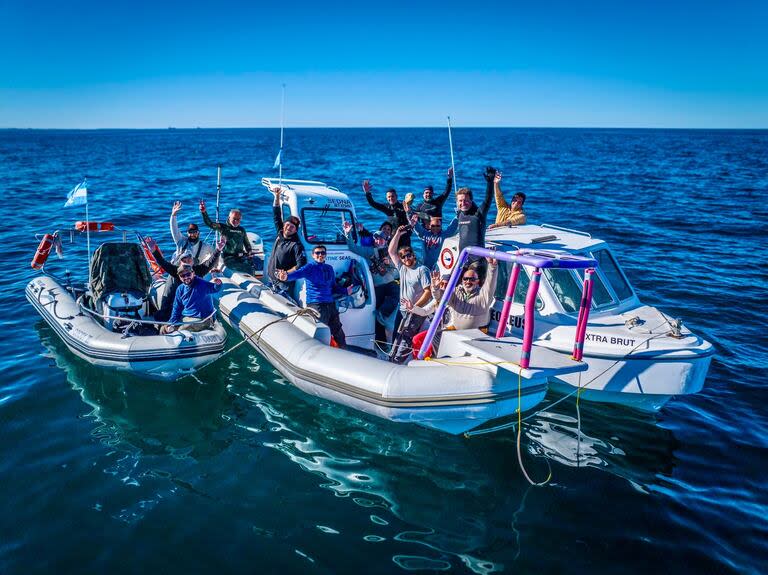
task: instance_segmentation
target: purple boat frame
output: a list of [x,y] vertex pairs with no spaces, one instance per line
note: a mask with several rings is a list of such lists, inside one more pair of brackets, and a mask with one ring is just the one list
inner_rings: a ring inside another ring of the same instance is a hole
[[541,269],[585,269],[582,293],[578,317],[572,358],[577,361],[582,360],[586,328],[592,299],[593,275],[597,262],[594,258],[580,256],[564,252],[544,250],[520,249],[513,253],[503,252],[473,246],[463,249],[452,272],[444,294],[418,354],[418,359],[423,360],[432,342],[443,317],[448,302],[455,289],[462,274],[464,264],[469,256],[486,257],[513,264],[495,337],[498,339],[504,336],[521,266],[528,266],[534,268],[524,304],[524,329],[520,365],[523,369],[529,369],[534,329],[534,315],[535,303],[540,283]]

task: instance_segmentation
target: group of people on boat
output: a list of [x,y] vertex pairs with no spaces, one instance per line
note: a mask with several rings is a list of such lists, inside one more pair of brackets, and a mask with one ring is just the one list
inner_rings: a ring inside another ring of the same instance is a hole
[[[352,223],[345,222],[343,228],[348,249],[368,261],[373,280],[376,299],[375,339],[380,350],[385,351],[392,362],[403,363],[409,357],[415,338],[444,295],[447,277],[442,277],[437,269],[437,261],[446,238],[457,237],[459,251],[469,246],[484,246],[486,228],[525,224],[526,218],[523,209],[526,194],[516,193],[509,204],[505,200],[500,186],[502,174],[489,166],[485,171],[486,189],[482,204],[476,205],[471,188],[460,188],[456,193],[456,215],[447,227],[442,226],[443,209],[453,187],[453,171],[449,168],[444,192],[436,197],[432,186],[425,187],[421,202],[415,207],[413,193],[400,202],[395,188],[385,192],[386,203],[374,200],[370,180],[364,180],[362,186],[369,205],[387,216],[376,232],[370,232],[360,222],[354,235]],[[272,187],[274,224],[277,234],[267,268],[268,282],[274,290],[291,298],[294,294],[294,282],[302,277],[306,282],[306,305],[315,309],[323,322],[328,325],[336,345],[343,347],[346,339],[333,296],[346,293],[337,283],[333,268],[325,262],[327,248],[321,244],[313,246],[309,264],[298,234],[300,220],[294,215],[283,221],[280,206],[281,187]],[[497,277],[497,262],[473,257],[462,271],[461,284],[450,296],[447,305],[450,312],[442,329],[487,328]],[[497,219],[490,227],[486,220],[493,196],[496,200]],[[394,312],[395,316],[392,337],[388,340],[385,327]],[[414,248],[414,237],[422,243],[421,261]]]
[[245,229],[241,224],[242,214],[239,209],[231,209],[225,223],[211,221],[205,203],[202,199],[198,205],[204,224],[219,234],[219,240],[212,246],[201,239],[199,226],[195,223],[188,223],[186,236],[182,234],[176,218],[182,207],[182,202],[174,202],[170,219],[170,232],[175,245],[175,250],[170,260],[166,259],[152,237],[144,238],[147,247],[160,268],[168,274],[163,297],[153,318],[161,324],[160,333],[171,333],[176,330],[200,331],[211,327],[215,320],[215,309],[211,295],[221,288],[222,281],[217,278],[207,282],[203,277],[217,271],[224,265],[237,271],[252,271],[251,259],[253,250]]

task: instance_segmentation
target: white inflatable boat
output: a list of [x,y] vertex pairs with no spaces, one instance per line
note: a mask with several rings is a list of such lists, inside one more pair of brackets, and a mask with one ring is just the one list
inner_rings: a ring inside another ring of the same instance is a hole
[[[94,365],[161,379],[172,380],[191,373],[217,358],[225,350],[226,332],[221,323],[214,323],[212,327],[201,331],[178,331],[160,336],[153,327],[154,321],[149,314],[154,308],[152,298],[164,284],[164,280],[157,281],[150,291],[150,274],[147,263],[138,244],[126,242],[103,243],[95,252],[91,263],[92,277],[90,290],[56,278],[44,271],[27,284],[25,294],[30,303],[73,353]],[[95,259],[101,257],[101,263],[97,265]]]
[[[225,289],[221,292],[218,303],[221,316],[234,328],[290,382],[310,394],[397,422],[409,422],[455,434],[467,431],[493,420],[531,409],[544,398],[549,382],[566,374],[582,372],[588,367],[583,363],[542,348],[531,355],[531,339],[526,342],[514,337],[495,338],[477,330],[444,331],[436,357],[429,360],[412,360],[405,366],[377,358],[374,351],[375,297],[368,263],[349,251],[341,229],[344,222],[355,223],[354,207],[346,195],[319,182],[281,180],[284,213],[298,214],[302,221],[301,236],[307,250],[320,243],[327,247],[327,262],[341,275],[354,269],[362,288],[340,306],[340,315],[350,349],[331,348],[329,328],[319,322],[306,310],[272,291],[254,276],[225,270]],[[594,259],[574,257],[569,260],[573,266],[584,268],[594,266]],[[559,267],[565,263],[557,258],[546,256],[535,260],[545,266]],[[518,254],[501,254],[505,261],[513,262],[525,257]],[[302,302],[306,294],[300,281],[295,296]]]

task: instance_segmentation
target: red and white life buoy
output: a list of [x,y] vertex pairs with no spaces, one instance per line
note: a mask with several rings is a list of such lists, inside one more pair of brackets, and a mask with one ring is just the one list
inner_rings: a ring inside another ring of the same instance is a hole
[[37,249],[36,253],[31,262],[31,267],[34,269],[41,269],[47,260],[51,250],[54,246],[55,238],[55,234],[45,234],[42,239]]
[[444,268],[448,270],[452,269],[455,262],[455,258],[453,252],[450,248],[446,247],[441,251],[440,256],[440,262]]

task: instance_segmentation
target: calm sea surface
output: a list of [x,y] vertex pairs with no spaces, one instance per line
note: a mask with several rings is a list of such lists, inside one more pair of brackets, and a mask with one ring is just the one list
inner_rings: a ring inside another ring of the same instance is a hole
[[[180,221],[199,221],[196,200],[215,201],[217,163],[223,166],[222,207],[242,207],[245,226],[271,240],[270,195],[259,183],[271,170],[280,135],[277,130],[0,131],[4,218],[0,226],[3,288],[0,351],[0,573],[397,573],[403,571],[551,573],[765,573],[768,569],[768,399],[766,395],[768,262],[768,131],[717,131],[461,129],[454,131],[458,184],[483,189],[482,168],[488,163],[503,170],[505,192],[526,191],[529,220],[583,229],[610,242],[643,301],[666,311],[714,343],[718,351],[702,393],[673,400],[655,417],[614,406],[582,403],[580,442],[573,400],[531,419],[523,434],[528,471],[539,479],[552,467],[553,479],[545,488],[529,488],[515,461],[515,432],[465,439],[373,418],[309,396],[290,386],[247,345],[199,373],[202,382],[157,383],[95,369],[71,355],[23,297],[38,233],[62,229],[85,217],[81,208],[62,208],[68,190],[87,175],[92,217],[151,234],[169,248],[168,216],[174,199],[185,202]],[[287,130],[284,163],[286,177],[323,180],[350,194],[364,220],[375,226],[381,218],[365,205],[359,181],[370,177],[379,196],[390,186],[419,195],[426,183],[441,189],[450,160],[446,131],[429,129]],[[65,263],[76,275],[84,272],[82,252],[65,244]]]

